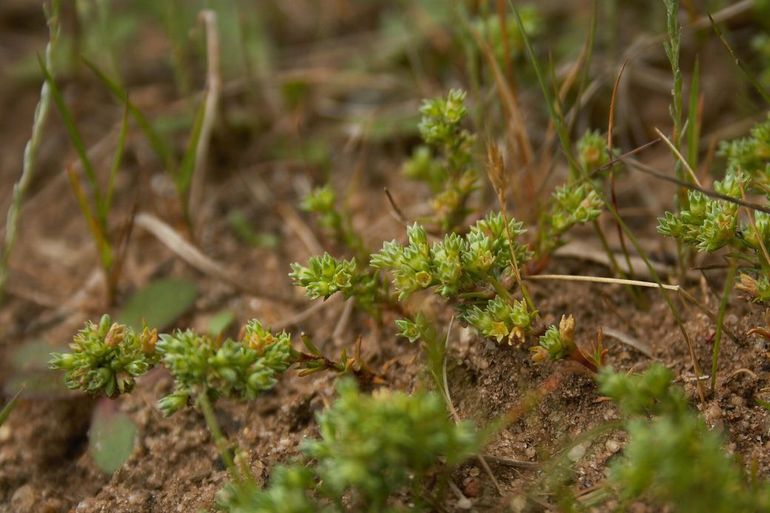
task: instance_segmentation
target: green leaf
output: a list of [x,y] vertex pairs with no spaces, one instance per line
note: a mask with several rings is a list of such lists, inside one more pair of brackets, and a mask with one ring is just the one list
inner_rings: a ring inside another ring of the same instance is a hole
[[193,305],[198,293],[196,285],[189,280],[172,278],[165,278],[153,282],[136,292],[123,306],[117,317],[118,322],[125,324],[137,330],[141,330],[146,325],[161,330],[169,326],[188,310]]
[[147,138],[153,150],[163,163],[166,171],[173,176],[176,171],[176,165],[174,157],[171,151],[166,143],[147,118],[136,105],[132,103],[126,90],[121,87],[118,83],[111,79],[92,62],[85,60],[86,64],[118,100],[125,105],[141,130]]
[[216,337],[222,334],[235,320],[235,316],[230,310],[223,310],[213,315],[209,320],[207,331],[212,336]]
[[49,370],[48,363],[51,351],[67,351],[66,343],[53,345],[44,340],[37,339],[25,342],[9,354],[10,369],[3,390],[6,393],[23,388],[25,397],[33,396],[52,397],[59,397],[67,392],[59,376]]
[[117,404],[109,400],[102,400],[95,409],[89,433],[89,453],[98,467],[107,474],[111,474],[121,467],[128,458],[133,450],[135,438],[138,430],[133,421],[124,413],[117,411]]

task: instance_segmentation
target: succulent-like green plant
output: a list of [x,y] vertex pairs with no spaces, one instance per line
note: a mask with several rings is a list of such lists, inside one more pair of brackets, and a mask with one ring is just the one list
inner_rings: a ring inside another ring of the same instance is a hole
[[329,184],[315,189],[303,199],[302,209],[317,215],[320,226],[329,233],[336,241],[349,249],[356,257],[365,261],[368,256],[365,246],[359,234],[353,229],[351,217],[349,213],[339,209],[337,205],[337,195]]
[[770,194],[770,119],[769,119],[752,127],[749,136],[731,141],[724,141],[720,144],[719,155],[726,158],[728,168],[749,175],[752,186]]
[[[371,395],[362,394],[352,381],[344,380],[338,384],[339,397],[331,407],[318,416],[320,439],[307,441],[301,450],[313,463],[309,466],[297,464],[276,469],[269,486],[263,490],[232,486],[221,494],[223,508],[229,513],[315,512],[369,512],[424,511],[424,496],[433,493],[426,487],[428,477],[444,477],[447,471],[469,456],[479,447],[480,437],[468,423],[455,424],[448,418],[443,401],[438,394],[419,392],[413,395],[382,389]],[[398,507],[393,501],[393,497],[411,491],[412,507]]]
[[[372,255],[371,264],[373,268],[390,271],[393,279],[393,285],[401,300],[420,290],[433,289],[437,294],[454,302],[462,318],[484,335],[502,341],[504,337],[510,342],[521,342],[529,330],[536,313],[526,302],[513,300],[504,283],[512,278],[512,250],[519,265],[532,257],[528,248],[516,239],[526,231],[520,222],[509,219],[507,228],[504,216],[499,213],[489,215],[472,226],[465,236],[452,233],[431,244],[423,227],[415,223],[407,229],[407,244],[403,245],[395,241],[385,242],[381,251]],[[398,328],[413,342],[421,330],[413,321],[403,320]]]
[[110,397],[131,391],[135,383],[135,378],[144,374],[157,363],[158,357],[155,347],[158,336],[156,331],[146,328],[139,333],[124,325],[113,322],[108,315],[104,315],[98,324],[88,322],[74,337],[70,346],[72,353],[52,353],[50,364],[51,368],[65,370],[65,385],[71,389],[78,389],[91,393],[102,393]]
[[540,337],[538,345],[531,348],[532,358],[535,362],[540,362],[548,360],[555,361],[565,358],[576,350],[576,345],[574,339],[575,321],[572,315],[568,316],[562,316],[559,326],[550,326],[546,331],[544,335]]
[[285,332],[274,335],[268,331],[257,321],[250,321],[245,328],[242,341],[228,340],[221,341],[207,335],[201,335],[190,330],[178,331],[170,335],[161,335],[156,347],[165,367],[169,369],[175,381],[175,392],[159,400],[159,408],[164,415],[170,415],[187,405],[188,399],[205,392],[213,399],[220,397],[255,399],[259,393],[273,388],[278,378],[296,359],[289,335]]
[[348,260],[337,259],[326,253],[320,257],[314,256],[309,259],[306,266],[295,263],[290,264],[292,271],[289,275],[295,285],[305,288],[307,296],[311,299],[321,298],[326,299],[332,295],[339,292],[346,298],[353,298],[358,306],[372,315],[378,317],[378,305],[390,303],[389,293],[377,274],[370,269],[362,269],[354,258]]
[[678,513],[695,513],[705,511],[720,513],[739,511],[752,512],[767,511],[770,507],[770,487],[768,483],[755,484],[748,481],[733,458],[726,452],[721,438],[717,432],[709,430],[704,421],[688,407],[683,391],[671,384],[672,372],[657,363],[640,375],[616,374],[610,369],[602,370],[599,377],[601,391],[615,400],[628,418],[625,429],[630,439],[622,458],[612,466],[610,480],[622,499],[628,501],[640,498],[651,500]]
[[[713,199],[698,191],[688,191],[688,201],[686,206],[676,213],[666,212],[664,217],[659,219],[658,231],[662,234],[676,238],[703,251],[715,251],[729,244],[739,245],[740,241],[736,238],[736,232],[738,225],[738,204],[719,199]],[[724,180],[715,182],[714,189],[721,194],[740,199],[743,189],[749,181],[747,176],[734,168],[729,170]]]
[[425,145],[417,147],[411,159],[404,164],[404,172],[408,177],[425,182],[430,186],[434,194],[432,205],[436,221],[444,231],[448,231],[458,226],[468,213],[467,202],[471,193],[475,190],[478,176],[472,153],[476,137],[462,127],[462,122],[467,114],[464,91],[454,89],[449,91],[447,97],[425,100],[420,110],[422,118],[419,124],[419,130]]
[[601,184],[601,176],[589,178],[610,162],[610,153],[607,146],[607,140],[597,131],[588,130],[577,143],[577,158],[581,171],[581,180],[572,177],[564,184],[556,188],[552,194],[547,208],[543,210],[540,219],[537,241],[538,256],[543,257],[549,255],[564,243],[563,236],[576,225],[593,222],[598,218],[604,207],[604,203],[599,192]]

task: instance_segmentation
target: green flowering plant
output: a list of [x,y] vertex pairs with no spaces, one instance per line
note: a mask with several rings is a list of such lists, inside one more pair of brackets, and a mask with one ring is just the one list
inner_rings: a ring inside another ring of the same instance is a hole
[[[512,280],[512,250],[519,265],[531,258],[530,250],[516,239],[525,233],[522,223],[514,220],[506,221],[504,215],[491,213],[472,226],[466,235],[449,234],[439,241],[430,244],[425,228],[416,223],[408,228],[406,245],[395,241],[385,242],[381,251],[371,256],[371,267],[390,272],[394,289],[402,301],[417,291],[431,289],[437,294],[454,302],[462,319],[484,335],[499,341],[521,342],[530,329],[536,313],[527,302],[513,300],[506,284]],[[421,328],[415,321],[403,320],[398,328],[412,341],[418,338]]]
[[321,298],[326,299],[336,293],[341,293],[346,299],[353,298],[358,306],[375,317],[379,316],[378,307],[384,304],[392,304],[389,292],[377,274],[370,269],[362,269],[355,259],[345,260],[336,258],[327,253],[321,256],[312,256],[305,266],[295,263],[290,264],[292,271],[289,275],[295,286],[303,287],[308,297],[313,300]]
[[257,321],[247,323],[242,341],[227,340],[221,341],[212,337],[198,334],[190,330],[178,331],[170,335],[161,335],[157,345],[157,350],[165,367],[169,369],[175,381],[175,391],[159,401],[159,408],[166,417],[186,406],[190,397],[206,392],[213,400],[222,397],[245,399],[254,399],[260,393],[273,388],[278,378],[296,359],[295,352],[292,348],[290,336],[284,331],[274,336]]
[[767,511],[770,506],[770,485],[766,483],[753,483],[746,478],[735,460],[725,449],[719,433],[709,429],[703,419],[688,407],[684,393],[680,388],[672,386],[672,372],[660,364],[656,364],[640,375],[619,374],[606,367],[599,374],[601,392],[616,401],[627,418],[624,428],[630,439],[622,457],[611,466],[610,482],[623,501],[647,499],[678,513],[752,511]]
[[464,91],[454,89],[449,91],[447,98],[436,98],[425,100],[420,110],[422,117],[418,127],[422,138],[425,144],[417,147],[409,161],[404,164],[403,171],[406,176],[427,183],[434,195],[431,203],[436,221],[443,230],[448,231],[459,226],[468,213],[467,203],[470,195],[477,187],[478,174],[472,153],[476,137],[461,126],[467,114]]
[[[756,211],[745,217],[741,215],[739,204],[722,198],[713,198],[697,190],[687,192],[689,204],[678,213],[667,212],[659,221],[658,232],[673,237],[704,252],[713,252],[727,247],[729,257],[735,261],[740,271],[736,287],[747,293],[751,300],[761,302],[770,301],[770,284],[766,277],[770,271],[770,265],[765,254],[770,244],[770,215],[762,211]],[[727,198],[743,199],[746,192],[757,193],[770,198],[770,119],[754,126],[748,137],[722,142],[718,153],[726,159],[726,172],[723,180],[714,182],[713,189]]]
[[580,180],[572,177],[564,184],[556,188],[552,194],[548,206],[541,215],[537,242],[538,254],[542,257],[550,254],[564,243],[564,235],[575,226],[594,222],[600,215],[605,204],[597,191],[600,186],[600,178],[589,178],[610,163],[610,153],[607,146],[607,140],[597,131],[588,130],[577,143],[577,156],[584,178]]
[[[427,482],[446,478],[447,472],[472,454],[480,446],[480,437],[468,422],[456,424],[448,418],[443,400],[437,393],[419,392],[412,395],[381,389],[370,395],[362,394],[352,381],[344,380],[338,383],[339,398],[325,411],[318,415],[320,438],[307,441],[301,449],[309,465],[299,463],[275,469],[269,486],[261,490],[255,487],[229,486],[220,495],[221,506],[229,513],[316,512],[371,512],[428,511],[423,494],[430,493]],[[412,507],[398,506],[393,499],[411,491]]]
[[745,173],[750,179],[751,186],[756,188],[767,194],[770,194],[770,118],[752,128],[748,137],[738,139],[731,141],[721,141],[718,154],[726,159],[727,168],[739,172]]
[[156,331],[146,328],[138,333],[125,325],[114,323],[109,315],[103,315],[98,324],[89,321],[74,337],[70,346],[72,353],[52,353],[50,364],[51,368],[65,370],[65,385],[71,389],[78,389],[91,393],[103,394],[111,397],[131,391],[135,384],[135,378],[144,374],[158,362],[158,355],[155,350],[158,336]]
[[[738,204],[723,200],[711,198],[699,191],[688,191],[688,205],[676,213],[666,212],[664,217],[659,219],[658,230],[661,234],[676,238],[702,251],[712,252],[731,244],[737,245],[741,244],[736,235],[738,224]],[[715,182],[714,189],[721,194],[735,198],[740,198],[748,180],[748,176],[734,169],[729,170],[724,180]]]
[[350,358],[344,350],[339,361],[325,357],[306,335],[301,339],[307,351],[299,351],[293,348],[290,334],[284,331],[275,334],[256,320],[249,321],[244,327],[238,341],[196,333],[191,330],[178,330],[170,334],[158,334],[156,330],[145,327],[139,334],[128,326],[113,322],[106,314],[97,325],[89,321],[74,337],[70,353],[52,353],[50,363],[51,368],[65,371],[64,382],[70,388],[111,397],[132,391],[136,379],[158,364],[166,367],[174,379],[175,387],[173,392],[159,401],[158,407],[164,415],[170,415],[187,405],[190,399],[202,395],[212,400],[222,397],[249,400],[254,399],[261,393],[274,387],[279,377],[293,364],[304,375],[322,370],[353,374],[365,381],[375,381],[375,375],[362,364],[358,355]]

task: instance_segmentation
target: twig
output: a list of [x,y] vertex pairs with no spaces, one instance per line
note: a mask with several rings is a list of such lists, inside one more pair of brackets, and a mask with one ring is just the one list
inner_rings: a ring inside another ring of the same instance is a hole
[[191,182],[189,197],[189,204],[196,207],[194,226],[198,231],[201,217],[197,209],[201,207],[206,178],[206,165],[211,135],[216,118],[218,104],[222,86],[220,71],[220,46],[216,12],[208,9],[201,11],[199,18],[205,26],[207,45],[207,88],[199,142],[195,150],[195,165]]
[[272,328],[277,331],[279,331],[298,324],[309,318],[316,313],[330,306],[336,305],[339,297],[340,296],[336,295],[327,300],[314,302],[311,306],[284,320],[278,323],[272,324]]
[[395,219],[405,226],[409,224],[407,219],[395,201],[391,193],[387,187],[385,187],[384,190],[390,205],[392,208]]
[[605,335],[613,338],[639,351],[646,356],[653,359],[653,354],[648,344],[643,343],[637,339],[627,334],[609,327],[605,327],[601,329]]
[[316,255],[323,254],[324,250],[321,244],[316,237],[313,232],[302,219],[293,207],[284,203],[279,203],[276,208],[277,212],[283,219],[291,230],[293,230],[300,240],[306,247],[311,255]]
[[242,276],[234,276],[220,264],[204,254],[196,247],[181,236],[167,224],[153,215],[146,213],[141,213],[136,216],[135,224],[149,232],[178,256],[189,264],[202,272],[228,284],[241,291],[251,296],[263,297],[269,300],[283,303],[287,303],[287,299],[271,293],[255,293],[255,287],[247,283]]

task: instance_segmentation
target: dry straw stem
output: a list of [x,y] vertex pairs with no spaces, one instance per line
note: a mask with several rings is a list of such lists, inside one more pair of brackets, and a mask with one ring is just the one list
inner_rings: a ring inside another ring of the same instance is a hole
[[674,154],[681,163],[690,176],[694,183],[700,187],[702,186],[695,173],[687,161],[673,143],[657,128],[654,129],[658,135],[666,144]]
[[[16,240],[20,213],[22,204],[35,173],[39,148],[42,139],[43,129],[50,110],[51,98],[51,89],[48,81],[44,80],[41,88],[40,97],[34,113],[31,137],[25,145],[23,157],[22,172],[20,179],[14,186],[11,201],[6,218],[5,238],[0,259],[0,303],[3,299],[5,287],[9,274],[8,267],[11,253]],[[49,40],[45,49],[45,67],[53,73],[53,63],[52,54],[59,37],[59,0],[54,0],[50,5],[50,10],[46,12],[49,31]]]
[[148,231],[171,250],[186,262],[200,271],[214,278],[229,284],[238,290],[254,297],[261,297],[275,302],[286,303],[286,298],[265,292],[256,293],[257,287],[246,282],[242,276],[236,276],[219,263],[204,254],[167,224],[153,215],[146,213],[141,213],[136,216],[135,225]]
[[678,292],[681,290],[680,285],[659,284],[654,282],[650,282],[637,280],[590,276],[572,275],[546,274],[534,275],[524,277],[525,280],[540,281],[550,280],[563,281],[586,282],[609,284],[614,284],[652,288],[661,288],[667,290]]
[[196,209],[190,214],[194,216],[192,224],[199,233],[201,226],[201,219],[200,208],[203,200],[206,177],[206,167],[210,140],[217,113],[217,108],[222,88],[222,82],[220,72],[220,49],[219,34],[217,26],[217,14],[212,10],[202,10],[199,16],[205,27],[207,47],[207,88],[199,143],[195,150],[195,163],[189,195],[189,204]]

